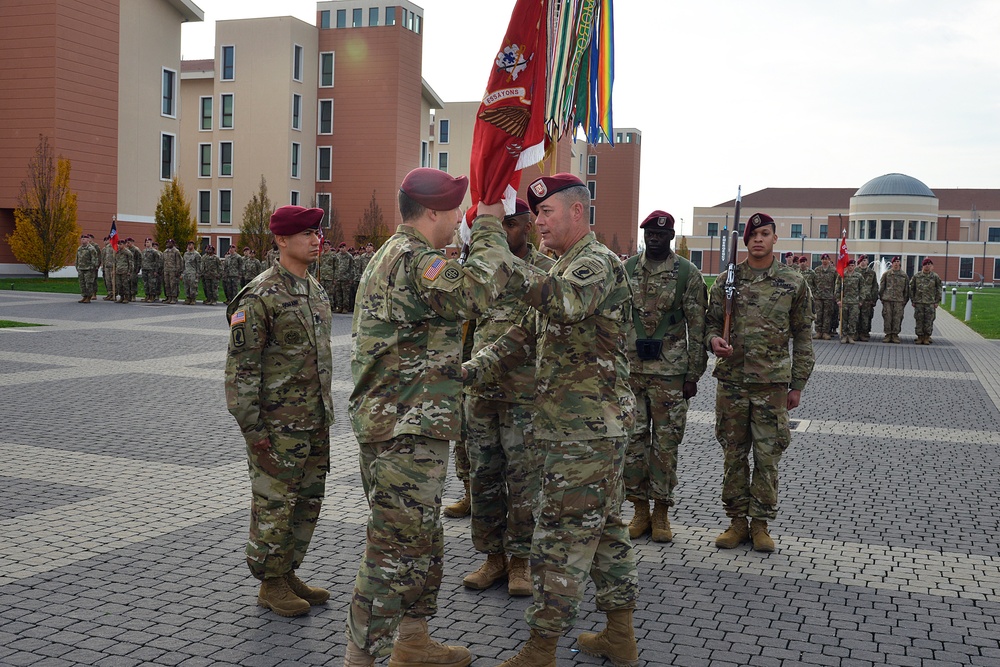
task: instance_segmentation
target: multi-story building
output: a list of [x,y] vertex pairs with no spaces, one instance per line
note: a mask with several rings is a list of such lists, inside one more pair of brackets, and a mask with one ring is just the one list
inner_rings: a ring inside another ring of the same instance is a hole
[[[811,256],[813,266],[818,265],[823,252],[836,257],[842,236],[846,231],[849,253],[867,255],[872,259],[901,257],[904,270],[911,274],[919,270],[923,259],[930,256],[941,278],[950,282],[1000,281],[1000,189],[932,189],[917,179],[903,174],[893,173],[874,178],[859,188],[769,188],[744,195],[741,204],[742,213],[738,231],[742,234],[746,218],[756,211],[766,212],[775,219],[779,240],[775,250],[782,254],[788,251]],[[707,274],[718,274],[720,264],[719,237],[724,229],[731,231],[735,199],[710,207],[695,207],[692,233],[687,239],[693,262]]]
[[0,162],[0,270],[7,272],[30,272],[17,262],[4,238],[13,231],[18,192],[41,135],[47,137],[54,154],[71,160],[70,187],[78,196],[78,222],[82,229],[100,238],[108,233],[113,216],[117,216],[119,234],[141,238],[151,235],[155,207],[164,181],[169,181],[177,167],[181,23],[203,20],[203,12],[191,0],[6,0],[0,4],[0,98]]

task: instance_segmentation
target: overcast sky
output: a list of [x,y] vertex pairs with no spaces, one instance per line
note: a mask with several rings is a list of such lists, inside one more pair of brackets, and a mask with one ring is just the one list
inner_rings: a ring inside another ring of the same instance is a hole
[[[733,198],[740,183],[745,194],[768,187],[859,187],[875,176],[897,171],[918,178],[932,188],[1000,187],[1000,65],[996,35],[1000,22],[1000,2],[991,0],[847,0],[814,3],[801,0],[706,0],[700,1],[620,0],[616,2],[616,76],[613,102],[616,127],[637,127],[643,134],[639,219],[654,209],[665,209],[690,224],[693,206],[711,206]],[[425,19],[423,77],[445,101],[479,100],[515,0],[422,0]],[[184,25],[181,50],[186,60],[213,56],[214,20],[289,14],[315,24],[316,3],[308,0],[194,0],[205,11],[205,23]]]

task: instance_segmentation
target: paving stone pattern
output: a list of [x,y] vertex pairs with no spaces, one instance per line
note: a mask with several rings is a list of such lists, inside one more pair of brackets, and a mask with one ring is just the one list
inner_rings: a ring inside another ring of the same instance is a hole
[[[357,467],[356,445],[348,424],[350,317],[335,315],[333,335],[337,418],[331,440],[333,462],[323,514],[302,575],[334,592],[330,603],[299,619],[283,619],[254,606],[256,587],[242,559],[250,505],[244,448],[235,423],[225,410],[222,374],[227,333],[222,307],[95,303],[80,306],[73,296],[1,292],[0,318],[26,320],[51,326],[0,330],[0,450],[3,460],[0,532],[0,665],[91,666],[171,665],[210,666],[340,665],[346,609],[363,545],[366,508]],[[912,345],[912,314],[908,310],[902,345],[816,341],[817,370],[803,395],[792,445],[782,462],[781,510],[773,528],[779,551],[766,556],[745,548],[719,552],[712,543],[726,522],[720,506],[721,453],[713,434],[715,381],[706,375],[693,402],[679,468],[674,544],[636,540],[643,593],[635,615],[642,661],[648,665],[1000,665],[1000,349],[941,311],[932,347]],[[445,519],[447,569],[433,635],[471,646],[477,665],[489,667],[511,656],[527,637],[523,599],[510,599],[500,587],[482,593],[463,589],[460,578],[479,564],[466,520]],[[559,646],[559,664],[601,664],[600,660],[572,651],[572,636],[604,625],[588,587],[579,624]],[[461,487],[452,475],[445,497],[456,498]]]

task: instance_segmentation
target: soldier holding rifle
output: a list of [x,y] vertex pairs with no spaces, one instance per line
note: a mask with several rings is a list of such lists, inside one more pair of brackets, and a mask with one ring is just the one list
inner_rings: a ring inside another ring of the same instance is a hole
[[[716,541],[717,547],[730,549],[751,540],[756,551],[772,552],[775,545],[768,532],[768,523],[777,516],[778,461],[790,442],[788,411],[799,405],[801,395],[815,362],[810,334],[813,317],[810,291],[802,274],[774,260],[773,251],[777,238],[773,218],[757,212],[748,220],[743,237],[749,257],[736,265],[736,240],[732,242],[727,278],[712,285],[706,321],[706,347],[719,358],[713,375],[719,380],[716,403],[716,435],[724,451],[723,504],[732,524]],[[752,477],[748,458],[752,451],[754,462]],[[793,341],[790,357],[788,342]]]

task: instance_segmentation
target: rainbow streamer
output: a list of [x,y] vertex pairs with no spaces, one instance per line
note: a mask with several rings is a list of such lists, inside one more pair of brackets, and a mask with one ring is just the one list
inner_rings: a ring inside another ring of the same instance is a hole
[[598,143],[603,135],[608,143],[613,143],[613,126],[611,100],[614,76],[614,57],[612,0],[603,0],[595,16],[593,35],[576,84],[576,104],[574,126],[582,126],[588,143]]

